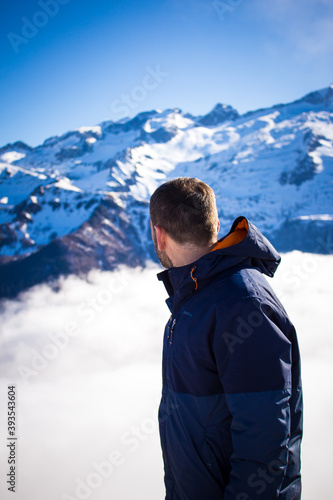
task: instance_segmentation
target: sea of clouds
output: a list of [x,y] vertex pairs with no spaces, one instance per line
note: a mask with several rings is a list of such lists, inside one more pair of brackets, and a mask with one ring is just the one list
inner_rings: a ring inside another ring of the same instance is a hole
[[[0,430],[0,498],[22,500],[160,500],[164,499],[163,470],[157,423],[157,411],[161,389],[161,356],[163,328],[170,314],[165,304],[166,291],[155,275],[162,269],[154,264],[143,270],[123,268],[114,272],[91,271],[87,280],[73,276],[60,280],[56,286],[40,285],[21,295],[19,299],[0,302]],[[333,443],[330,430],[333,414],[331,382],[333,378],[333,334],[331,323],[333,268],[333,256],[308,254],[295,251],[285,255],[274,279],[270,281],[286,308],[297,329],[302,357],[305,414],[304,421],[305,431],[302,450],[303,500],[331,500],[330,482],[330,455]],[[16,494],[8,491],[5,476],[8,470],[7,425],[7,387],[14,384],[16,388],[17,417],[16,474]]]

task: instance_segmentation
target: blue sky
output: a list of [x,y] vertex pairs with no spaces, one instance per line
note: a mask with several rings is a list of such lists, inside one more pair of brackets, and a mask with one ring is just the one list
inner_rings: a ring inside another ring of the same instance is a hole
[[133,116],[141,111],[157,108],[163,109],[176,107],[193,114],[205,114],[218,102],[232,105],[241,113],[257,108],[294,100],[313,90],[326,87],[333,82],[333,3],[329,0],[221,0],[163,0],[119,1],[108,0],[18,0],[3,3],[0,24],[0,111],[0,146],[20,139],[35,147],[47,138],[83,126],[94,125],[104,120],[119,120],[126,115]]

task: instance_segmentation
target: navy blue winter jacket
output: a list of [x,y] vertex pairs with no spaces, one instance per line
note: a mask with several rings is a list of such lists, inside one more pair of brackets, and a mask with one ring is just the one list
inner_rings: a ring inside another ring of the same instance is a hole
[[301,491],[300,462],[300,446],[302,434],[302,397],[299,350],[295,330],[284,309],[263,275],[273,276],[281,258],[272,246],[253,224],[241,216],[234,223],[229,234],[217,244],[215,249],[192,264],[180,267],[174,267],[159,273],[158,278],[163,281],[169,296],[167,303],[172,313],[165,331],[163,353],[163,388],[159,414],[160,435],[165,471],[166,500],[293,500],[300,499]]

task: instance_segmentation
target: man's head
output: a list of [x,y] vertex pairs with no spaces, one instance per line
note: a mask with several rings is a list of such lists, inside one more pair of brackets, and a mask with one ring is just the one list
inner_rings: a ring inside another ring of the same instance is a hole
[[215,196],[213,191],[208,185],[196,178],[183,177],[174,179],[159,186],[150,198],[150,213],[153,239],[158,257],[164,267],[171,267],[175,265],[168,254],[167,249],[163,248],[164,236],[173,244],[182,250],[190,252],[194,255],[199,252],[203,255],[216,242],[219,225]]

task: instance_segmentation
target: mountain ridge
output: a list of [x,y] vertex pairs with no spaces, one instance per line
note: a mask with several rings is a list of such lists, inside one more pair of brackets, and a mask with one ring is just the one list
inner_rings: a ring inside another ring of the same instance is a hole
[[249,112],[241,115],[231,106],[219,103],[206,115],[195,117],[178,109],[145,111],[128,120],[106,121],[91,127],[84,127],[48,138],[40,145],[34,148],[20,141],[0,147],[0,296],[13,296],[28,287],[63,274],[86,273],[92,268],[113,269],[121,263],[144,266],[147,259],[157,259],[150,239],[148,204],[150,195],[161,182],[177,176],[196,176],[209,183],[215,189],[223,233],[228,231],[234,218],[242,213],[258,226],[280,251],[296,249],[332,254],[333,220],[332,202],[333,194],[333,85],[327,88],[312,92],[295,101]]

